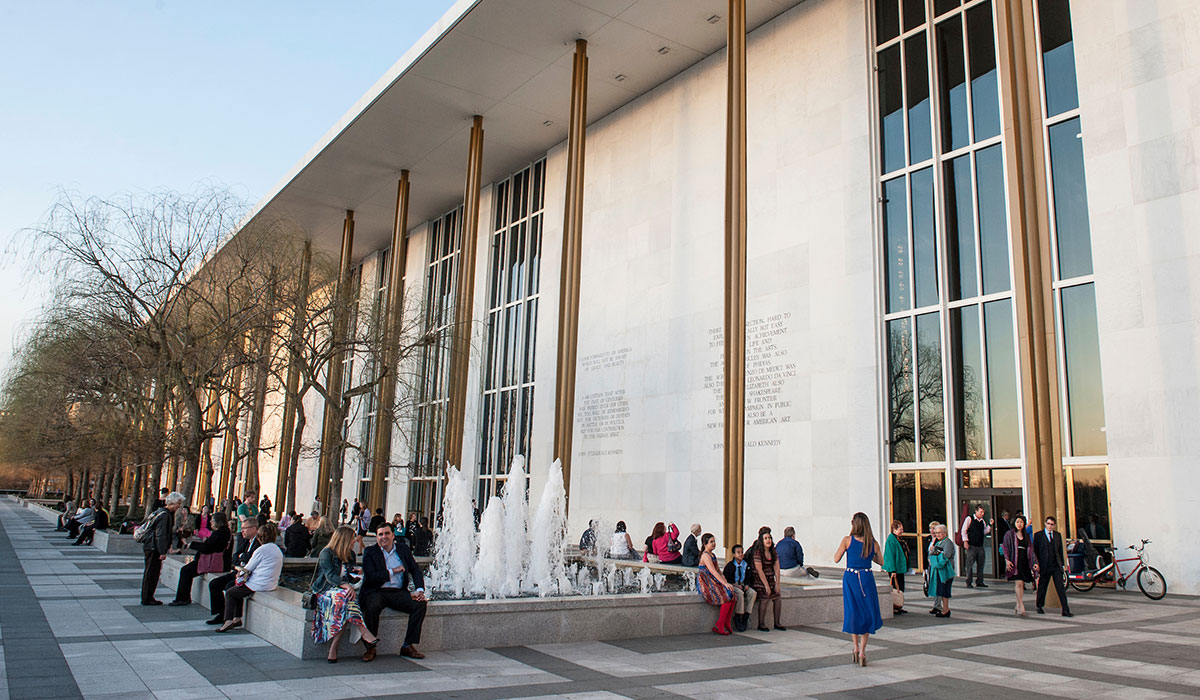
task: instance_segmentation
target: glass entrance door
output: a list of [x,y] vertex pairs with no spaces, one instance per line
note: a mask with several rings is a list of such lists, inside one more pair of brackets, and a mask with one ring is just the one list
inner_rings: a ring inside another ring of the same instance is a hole
[[[1020,485],[1020,469],[1015,469],[991,470],[965,470],[960,472],[960,487],[958,493],[958,508],[953,525],[960,533],[965,519],[973,514],[977,506],[983,506],[985,511],[984,518],[992,523],[991,530],[985,537],[984,544],[985,559],[983,569],[985,577],[1001,578],[1004,574],[1003,559],[999,549],[1013,517],[1023,511],[1023,494]],[[966,575],[965,557],[959,571]],[[964,546],[967,538],[963,532]]]

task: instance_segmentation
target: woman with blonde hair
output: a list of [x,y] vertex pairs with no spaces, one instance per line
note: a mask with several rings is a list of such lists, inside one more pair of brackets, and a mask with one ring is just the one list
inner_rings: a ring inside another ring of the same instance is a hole
[[311,628],[314,641],[319,644],[330,642],[330,649],[327,656],[328,663],[336,663],[338,659],[338,646],[347,622],[361,629],[363,642],[369,650],[376,646],[378,639],[367,629],[357,599],[355,568],[355,555],[353,549],[356,533],[350,527],[340,526],[334,532],[328,544],[321,550],[311,589],[317,600]]
[[882,627],[882,621],[874,578],[871,569],[872,561],[883,566],[883,559],[874,537],[868,516],[859,511],[852,517],[850,534],[843,538],[835,554],[835,562],[840,562],[844,554],[848,557],[843,579],[844,621],[843,631],[850,634],[854,645],[852,661],[866,667],[866,646],[870,635]]
[[955,575],[954,564],[956,545],[949,537],[946,525],[935,522],[931,527],[931,533],[934,538],[927,551],[929,577],[927,596],[934,598],[933,608],[930,612],[941,619],[950,617],[950,602],[952,585]]

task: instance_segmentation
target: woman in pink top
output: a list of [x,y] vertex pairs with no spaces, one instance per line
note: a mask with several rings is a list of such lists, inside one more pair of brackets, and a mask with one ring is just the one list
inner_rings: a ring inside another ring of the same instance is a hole
[[[642,561],[650,561],[650,556],[656,556],[659,563],[670,564],[678,563],[681,559],[680,548],[678,542],[679,530],[673,522],[667,527],[661,520],[654,527],[651,537],[651,543]],[[670,550],[672,542],[676,543],[674,551]]]
[[209,505],[204,505],[198,520],[198,527],[195,534],[202,540],[206,539],[212,534],[211,511]]

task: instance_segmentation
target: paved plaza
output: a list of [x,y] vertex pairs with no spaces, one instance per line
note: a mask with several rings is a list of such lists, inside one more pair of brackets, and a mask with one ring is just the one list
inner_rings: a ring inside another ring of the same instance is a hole
[[0,700],[29,698],[202,699],[464,698],[469,700],[559,697],[592,700],[615,698],[694,698],[698,700],[791,698],[848,699],[929,698],[962,700],[1068,698],[1156,698],[1200,696],[1200,599],[1172,596],[1155,604],[1136,592],[1095,591],[1076,595],[1073,620],[1054,615],[1016,618],[1011,611],[1009,588],[996,585],[988,592],[960,592],[951,620],[934,620],[920,599],[909,606],[915,613],[890,621],[871,644],[869,668],[851,666],[849,643],[837,624],[721,638],[707,634],[621,641],[433,652],[420,662],[385,656],[368,665],[351,656],[332,666],[322,661],[301,661],[243,631],[218,636],[202,623],[208,612],[199,606],[142,608],[138,603],[141,557],[107,555],[89,547],[74,547],[47,523],[5,498],[0,504]]

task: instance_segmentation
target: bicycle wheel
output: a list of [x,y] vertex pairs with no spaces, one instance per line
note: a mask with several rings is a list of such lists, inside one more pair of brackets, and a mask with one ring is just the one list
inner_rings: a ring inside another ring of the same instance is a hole
[[1144,594],[1149,598],[1153,600],[1159,600],[1166,596],[1167,590],[1167,584],[1164,578],[1160,572],[1152,567],[1147,566],[1138,572],[1137,581],[1139,587]]
[[1087,592],[1093,589],[1097,583],[1094,577],[1089,579],[1077,580],[1074,578],[1069,578],[1069,585],[1078,591],[1083,592]]

